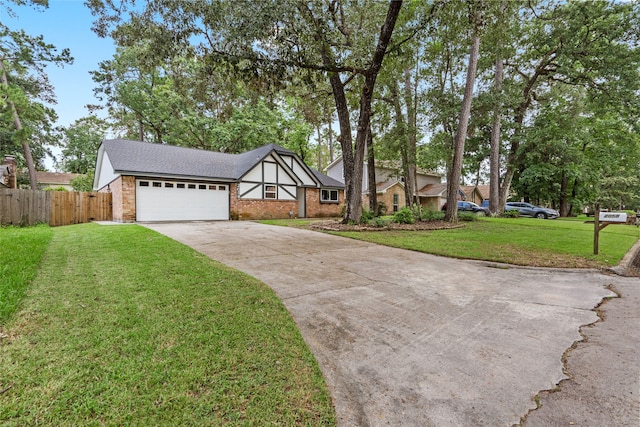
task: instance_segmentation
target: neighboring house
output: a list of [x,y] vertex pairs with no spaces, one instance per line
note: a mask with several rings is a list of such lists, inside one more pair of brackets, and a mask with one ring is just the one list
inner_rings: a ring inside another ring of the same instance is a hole
[[120,222],[149,221],[255,219],[299,217],[321,217],[340,216],[343,201],[344,185],[337,181],[310,168],[294,153],[275,144],[269,144],[241,154],[231,154],[174,146],[126,140],[104,140],[98,150],[94,186],[95,190],[112,192],[113,220]]
[[[439,183],[437,184],[430,184],[421,188],[418,192],[421,201],[421,205],[426,208],[432,210],[441,210],[447,200],[447,183]],[[461,200],[473,202],[480,205],[482,201],[480,192],[476,186],[460,186],[458,192],[457,200]]]
[[17,163],[15,157],[7,155],[0,166],[0,188],[17,188]]
[[487,200],[487,202],[490,198],[490,186],[488,185],[477,185],[476,187],[481,197],[480,202],[475,202],[480,205],[483,201]]
[[[389,213],[395,212],[405,206],[405,192],[403,180],[399,174],[397,165],[392,162],[384,161],[378,161],[375,168],[376,178],[376,189],[378,202],[383,202],[387,208]],[[441,176],[437,174],[418,169],[416,173],[416,180],[418,189],[422,188],[428,185],[439,184],[441,181]],[[325,170],[328,176],[341,182],[344,182],[342,157],[340,157],[327,166]],[[369,199],[368,166],[365,162],[363,166],[363,181],[362,185],[363,199],[363,206],[368,207]],[[421,200],[421,204],[437,204],[437,201]],[[418,192],[418,196],[424,197]]]
[[[481,187],[487,187],[487,194],[489,186],[461,186],[460,188],[462,192],[466,195],[464,196],[463,200],[475,203],[481,206],[484,196],[480,188]],[[488,195],[487,198],[488,200]]]
[[71,181],[80,176],[82,174],[67,173],[63,173],[40,171],[36,171],[36,180],[38,188],[42,190],[63,188],[67,190],[72,191]]
[[426,208],[430,210],[440,210],[446,202],[447,196],[447,183],[438,183],[434,184],[428,184],[418,189],[418,194],[421,201],[421,206]]

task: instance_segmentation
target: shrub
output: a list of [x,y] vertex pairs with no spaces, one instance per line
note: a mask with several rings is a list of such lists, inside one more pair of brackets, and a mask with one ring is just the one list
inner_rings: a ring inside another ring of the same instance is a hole
[[502,213],[502,217],[507,218],[515,218],[519,217],[519,211],[514,209],[515,210],[506,210]]
[[475,221],[479,218],[478,217],[476,214],[468,212],[460,212],[458,216],[458,219],[461,221]]
[[381,201],[379,203],[378,201],[377,212],[377,216],[382,216],[386,214],[388,210],[388,209],[385,203]]
[[425,210],[422,214],[421,216],[421,220],[424,221],[439,221],[444,220],[445,214],[444,212],[440,211],[429,210]]
[[393,222],[404,224],[414,224],[415,220],[413,211],[409,207],[404,207],[393,215]]
[[363,208],[362,213],[360,220],[360,223],[363,224],[370,223],[368,222],[375,218],[375,216],[374,212]]
[[378,228],[383,228],[389,225],[390,221],[391,220],[380,218],[381,217],[376,217],[371,221],[371,225],[372,225]]

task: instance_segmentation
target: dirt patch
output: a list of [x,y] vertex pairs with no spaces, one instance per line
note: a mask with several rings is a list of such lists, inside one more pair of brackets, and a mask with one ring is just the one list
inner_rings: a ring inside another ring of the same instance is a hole
[[315,230],[330,231],[376,231],[403,230],[412,231],[435,230],[460,228],[466,225],[459,223],[453,223],[442,221],[422,221],[410,224],[389,223],[380,227],[368,224],[358,224],[354,225],[348,224],[343,224],[339,221],[329,221],[315,222],[309,225],[310,228]]

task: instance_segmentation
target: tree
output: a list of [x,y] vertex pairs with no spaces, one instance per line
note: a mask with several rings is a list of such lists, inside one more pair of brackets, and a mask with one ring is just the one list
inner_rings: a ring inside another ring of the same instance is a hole
[[478,60],[480,41],[480,31],[482,16],[478,5],[475,2],[472,6],[473,10],[470,13],[470,19],[473,26],[473,30],[468,65],[464,94],[462,105],[459,115],[458,127],[455,136],[453,158],[447,181],[447,206],[445,216],[445,220],[451,222],[457,222],[457,201],[460,182],[465,141],[467,137],[467,133],[473,96],[473,90]]
[[[180,51],[187,51],[199,56],[209,68],[203,71],[209,75],[214,67],[231,68],[236,77],[254,81],[273,88],[283,84],[288,76],[298,73],[321,72],[327,77],[333,94],[340,130],[340,140],[345,169],[346,200],[345,221],[359,221],[361,213],[361,188],[364,153],[370,122],[372,97],[376,79],[387,51],[402,4],[401,0],[391,0],[381,20],[384,9],[380,3],[354,3],[318,0],[314,1],[282,0],[271,2],[220,2],[213,5],[203,1],[167,1],[150,3],[143,11],[132,13],[130,22],[117,27],[112,36],[124,46],[130,40],[150,40],[156,57],[168,58]],[[121,8],[108,9],[104,1],[92,0],[88,4],[99,17],[95,29],[105,36],[114,22],[118,22]],[[354,143],[346,92],[347,85],[357,85],[360,99]],[[382,20],[382,26],[375,30]]]
[[94,116],[90,116],[76,120],[72,125],[62,129],[61,155],[62,155],[59,165],[64,172],[82,174],[89,174],[95,171],[97,151],[100,144],[108,130],[109,126],[105,121]]
[[602,1],[594,1],[586,3],[574,2],[544,5],[538,9],[533,8],[523,15],[528,15],[529,19],[524,24],[522,35],[515,43],[519,48],[504,62],[510,74],[508,84],[519,93],[505,107],[510,111],[511,133],[506,168],[501,187],[500,204],[507,200],[512,180],[522,167],[523,159],[531,145],[523,147],[527,120],[531,120],[532,110],[537,104],[537,100],[545,98],[552,86],[560,83],[585,88],[591,97],[597,97],[603,102],[617,105],[621,108],[637,99],[639,74],[638,26],[640,13],[640,5],[631,3],[613,3]]
[[[29,174],[30,185],[32,189],[37,189],[35,170],[35,165],[29,140],[33,132],[33,128],[24,126],[24,117],[41,121],[45,121],[51,117],[51,111],[47,111],[36,99],[41,99],[48,102],[54,102],[53,92],[43,68],[49,63],[60,65],[71,63],[73,59],[67,49],[58,52],[54,46],[45,42],[42,36],[33,37],[26,34],[23,30],[17,31],[12,31],[4,25],[0,24],[0,87],[4,105],[0,104],[5,113],[9,113],[16,131],[14,135],[21,145]],[[18,83],[29,83],[29,88]]]

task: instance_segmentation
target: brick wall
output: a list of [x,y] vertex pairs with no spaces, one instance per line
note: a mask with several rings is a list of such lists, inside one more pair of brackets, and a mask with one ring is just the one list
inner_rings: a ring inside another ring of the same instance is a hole
[[238,186],[235,182],[229,185],[230,195],[230,214],[231,219],[247,220],[256,219],[290,218],[290,211],[296,217],[298,212],[298,201],[284,200],[241,199],[238,196]]
[[112,203],[113,221],[118,222],[135,222],[136,218],[135,199],[135,178],[132,176],[120,176],[108,185],[100,189],[99,192],[112,192]]
[[320,189],[308,188],[306,190],[306,216],[310,218],[333,217],[339,217],[342,212],[342,207],[344,203],[344,192],[340,190],[339,195],[340,203],[320,203]]
[[[383,193],[381,192],[377,193],[377,203],[383,202],[387,209],[387,214],[393,214],[393,195],[396,194],[398,195],[398,210],[402,209],[406,205],[405,202],[404,190],[401,186],[397,185],[392,187]],[[368,194],[362,196],[362,203],[363,209],[369,210],[369,198]]]
[[[282,200],[238,199],[238,184],[232,182],[229,186],[230,196],[230,218],[243,220],[285,218],[289,218],[291,211],[296,218],[298,214],[298,200]],[[106,186],[99,190],[100,192],[111,191],[113,198],[113,220],[117,222],[136,222],[135,191],[135,176],[121,176],[109,184],[109,191]],[[340,203],[320,203],[320,190],[311,188],[306,190],[306,211],[307,217],[339,217],[344,203],[344,192],[340,191]]]
[[238,216],[237,219],[243,220],[252,219],[264,219],[289,218],[292,211],[294,216],[296,216],[298,212],[298,201],[271,200],[250,199],[246,200],[236,200],[236,212]]

